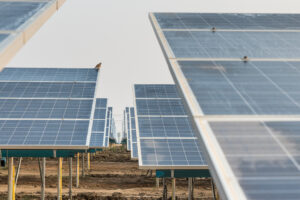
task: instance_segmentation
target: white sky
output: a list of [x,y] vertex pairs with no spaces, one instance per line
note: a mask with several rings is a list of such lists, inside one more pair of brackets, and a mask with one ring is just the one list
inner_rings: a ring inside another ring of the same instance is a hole
[[129,105],[133,105],[132,92],[132,85],[135,83],[173,83],[166,63],[153,31],[152,27],[148,18],[148,12],[257,12],[290,13],[300,13],[300,0],[68,0],[63,6],[35,35],[17,55],[8,66],[13,67],[94,67],[97,63],[101,61],[103,65],[101,75],[99,97],[105,97],[109,98],[109,104],[114,106],[115,114],[121,114],[124,107]]

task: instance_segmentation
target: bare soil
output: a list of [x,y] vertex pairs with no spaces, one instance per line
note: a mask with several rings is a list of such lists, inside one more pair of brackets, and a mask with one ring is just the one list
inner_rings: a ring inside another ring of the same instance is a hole
[[[161,199],[163,190],[162,185],[158,190],[155,186],[155,182],[154,171],[152,177],[146,175],[147,171],[138,169],[138,162],[130,159],[130,153],[126,151],[123,147],[114,147],[91,156],[91,169],[86,171],[85,177],[80,177],[80,184],[79,188],[75,188],[75,180],[76,160],[73,158],[73,199],[78,200],[108,200],[119,199],[128,200],[143,199],[147,200],[154,199]],[[16,192],[16,199],[40,199],[40,191],[41,183],[37,158],[23,158],[22,164],[18,181]],[[46,164],[46,199],[53,200],[57,198],[57,159],[53,158],[48,158]],[[208,200],[212,200],[211,184],[209,179],[196,179],[195,183],[194,194],[195,199]],[[0,168],[0,200],[7,199],[7,168]],[[176,191],[177,199],[187,199],[187,179],[176,179]],[[68,199],[68,185],[69,181],[68,174],[68,163],[66,158],[63,163],[63,199]],[[168,197],[171,197],[171,182],[167,179],[168,189]]]

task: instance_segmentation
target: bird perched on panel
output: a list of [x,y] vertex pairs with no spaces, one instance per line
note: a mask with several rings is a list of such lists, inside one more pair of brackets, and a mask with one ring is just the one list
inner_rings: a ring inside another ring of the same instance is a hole
[[102,63],[100,63],[102,62],[98,63],[95,67],[96,70],[99,70],[101,67]]

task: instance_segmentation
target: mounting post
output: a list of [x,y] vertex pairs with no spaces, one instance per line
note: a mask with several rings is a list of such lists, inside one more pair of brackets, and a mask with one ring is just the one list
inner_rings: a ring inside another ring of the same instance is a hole
[[82,177],[86,176],[85,175],[84,168],[84,153],[82,153]]
[[69,157],[69,200],[72,200],[72,157]]
[[156,178],[156,188],[159,189],[160,181],[160,179],[158,178]]
[[15,200],[15,185],[14,181],[15,183],[14,172],[14,168],[13,157],[9,157],[8,160],[8,200]]
[[90,153],[87,153],[87,170],[90,170]]
[[175,195],[176,191],[176,180],[174,176],[174,170],[171,170],[172,184],[172,200],[175,200],[176,198],[176,193]]
[[80,172],[79,173],[80,169],[80,163],[79,159],[80,161],[79,155],[81,154],[77,153],[76,162],[76,186],[78,189],[79,185],[79,174]]
[[64,158],[60,157],[58,159],[58,178],[57,193],[57,198],[58,200],[62,200],[62,165],[63,159]]
[[192,190],[193,186],[193,178],[189,177],[188,178],[188,200],[192,200],[193,198],[193,188]]

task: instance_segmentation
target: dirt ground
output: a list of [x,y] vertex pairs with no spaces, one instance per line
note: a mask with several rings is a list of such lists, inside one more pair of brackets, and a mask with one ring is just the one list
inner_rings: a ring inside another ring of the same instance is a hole
[[[95,155],[91,156],[91,169],[87,171],[85,177],[80,177],[80,184],[79,188],[75,188],[75,173],[76,167],[75,159],[73,159],[73,199],[95,200],[110,199],[161,199],[162,195],[162,185],[158,190],[155,186],[155,181],[154,172],[152,177],[146,175],[147,171],[138,169],[138,162],[130,160],[130,153],[121,147],[115,147],[102,152],[99,152]],[[24,158],[21,166],[16,193],[16,199],[40,199],[40,188],[41,184],[37,159],[28,158]],[[57,159],[47,159],[46,166],[46,199],[56,199],[57,189]],[[195,199],[208,200],[212,200],[211,184],[209,179],[196,179],[195,183],[194,194]],[[0,168],[0,199],[7,199],[7,168]],[[187,199],[187,179],[176,179],[176,191],[177,199]],[[69,180],[68,175],[68,163],[66,158],[63,163],[63,199],[68,199],[68,184]],[[168,187],[168,197],[171,197],[171,182],[167,179]]]

